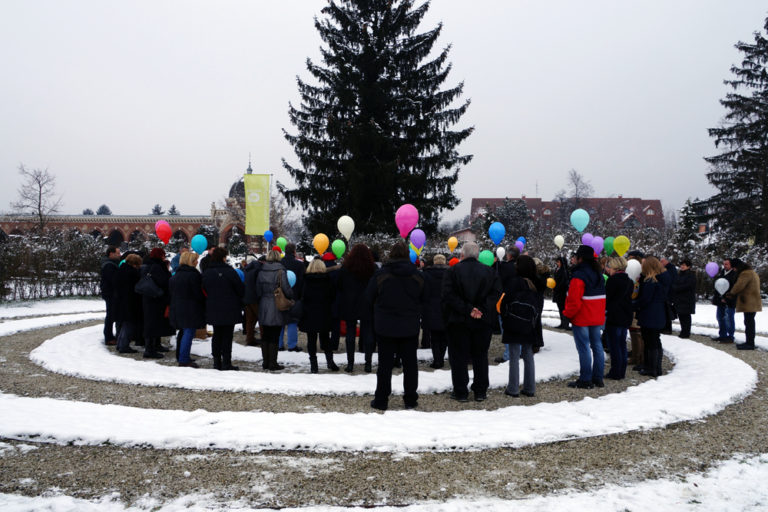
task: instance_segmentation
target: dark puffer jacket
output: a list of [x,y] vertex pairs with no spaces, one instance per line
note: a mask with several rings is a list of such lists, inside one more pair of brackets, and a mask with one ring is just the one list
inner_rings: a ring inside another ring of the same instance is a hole
[[690,269],[684,271],[680,271],[672,285],[672,292],[674,299],[675,308],[678,314],[694,314],[696,303],[696,276]]
[[625,272],[617,272],[608,278],[605,284],[606,290],[606,324],[611,326],[629,328],[632,322],[634,313],[632,303],[632,295],[634,288],[634,283]]
[[244,290],[244,285],[236,271],[230,266],[222,262],[211,262],[203,273],[202,282],[206,297],[206,322],[211,325],[234,325],[242,322],[242,313]]
[[336,292],[329,274],[325,273],[313,273],[305,275],[302,303],[302,315],[299,325],[299,329],[303,332],[326,332],[331,330],[331,309]]
[[634,308],[638,313],[638,324],[642,327],[653,329],[663,329],[666,323],[666,308],[665,303],[667,299],[667,293],[664,283],[646,279],[641,281],[639,295],[634,304]]
[[197,269],[188,265],[180,265],[175,273],[171,278],[169,283],[171,299],[170,304],[170,314],[169,318],[171,325],[177,329],[205,327],[205,299],[202,286],[202,276]]
[[150,274],[152,279],[163,291],[163,295],[157,298],[142,296],[142,305],[144,320],[144,334],[146,337],[153,338],[168,336],[174,333],[174,332],[165,313],[170,301],[169,288],[169,283],[171,275],[164,260],[154,258],[148,258],[145,265],[141,266],[141,275]]
[[436,331],[445,331],[445,325],[442,314],[441,305],[441,297],[444,277],[449,267],[446,265],[434,265],[424,269],[423,273],[426,279],[428,290],[429,301],[424,313],[424,318],[428,329]]
[[423,276],[409,260],[393,260],[383,265],[381,269],[377,271],[371,279],[366,290],[366,299],[372,310],[374,322],[374,331],[377,335],[397,338],[418,336],[421,327],[420,322],[422,312],[427,303],[427,286]]
[[135,286],[139,280],[140,276],[140,270],[124,262],[120,267],[115,277],[115,291],[116,299],[115,320],[119,322],[127,322],[140,323],[143,315],[142,308],[142,297],[135,292]]

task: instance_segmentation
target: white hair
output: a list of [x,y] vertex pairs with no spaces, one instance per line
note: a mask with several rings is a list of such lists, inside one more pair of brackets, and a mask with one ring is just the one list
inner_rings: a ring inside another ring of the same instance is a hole
[[462,254],[463,258],[478,258],[479,254],[479,247],[476,243],[472,242],[466,242],[462,247]]

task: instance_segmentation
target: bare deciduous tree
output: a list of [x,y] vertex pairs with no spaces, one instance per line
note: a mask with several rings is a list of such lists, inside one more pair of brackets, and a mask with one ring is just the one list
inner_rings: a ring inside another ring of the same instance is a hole
[[46,169],[29,169],[23,164],[19,164],[19,173],[23,178],[23,182],[18,191],[18,200],[10,204],[12,208],[19,213],[25,213],[37,217],[37,226],[41,234],[44,231],[50,215],[58,213],[63,199],[55,193],[55,176]]

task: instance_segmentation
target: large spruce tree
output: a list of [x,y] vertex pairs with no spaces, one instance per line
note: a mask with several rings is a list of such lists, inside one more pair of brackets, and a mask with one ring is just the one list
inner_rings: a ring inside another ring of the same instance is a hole
[[420,225],[428,229],[437,228],[439,211],[459,204],[454,189],[460,167],[471,161],[472,155],[460,155],[456,147],[472,133],[473,127],[451,130],[468,108],[469,100],[453,105],[463,91],[463,83],[441,91],[451,68],[447,61],[450,45],[430,57],[431,51],[441,32],[442,24],[426,32],[416,32],[429,6],[429,1],[415,8],[413,0],[330,0],[314,24],[325,44],[321,48],[322,66],[307,60],[307,69],[317,83],[311,84],[297,77],[301,106],[289,106],[289,118],[299,133],[284,135],[294,148],[299,164],[296,168],[283,159],[284,166],[296,183],[293,189],[280,186],[289,203],[304,208],[307,228],[312,232],[334,230],[339,216],[350,215],[356,223],[356,232],[394,231],[394,213],[403,203],[412,203],[420,211]]
[[[744,55],[740,66],[732,66],[733,79],[724,82],[733,89],[720,103],[728,110],[721,127],[709,129],[709,135],[715,139],[716,148],[723,147],[723,153],[705,159],[712,166],[707,178],[720,192],[710,199],[718,227],[749,237],[754,237],[757,243],[768,244],[768,68],[768,40],[760,33],[756,31],[754,43],[738,42],[735,47]],[[768,32],[768,19],[764,28]]]

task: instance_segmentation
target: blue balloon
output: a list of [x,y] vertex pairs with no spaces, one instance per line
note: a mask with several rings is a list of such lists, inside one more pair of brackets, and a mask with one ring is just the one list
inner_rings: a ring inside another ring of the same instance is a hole
[[575,229],[579,232],[583,232],[589,222],[590,218],[588,212],[580,208],[573,211],[570,217],[571,223]]
[[525,245],[527,242],[526,238],[521,236],[517,238],[517,241],[519,241],[523,243]]
[[505,226],[499,222],[495,222],[490,225],[488,232],[490,237],[494,243],[494,244],[499,245],[503,239],[506,233]]
[[413,264],[414,263],[417,261],[418,257],[417,253],[412,249],[409,249],[410,253],[410,260]]
[[271,230],[266,230],[263,235],[263,236],[267,243],[269,243],[273,240],[274,236]]
[[241,280],[242,281],[244,282],[245,276],[244,271],[240,269],[238,268],[239,269],[235,269]]
[[296,274],[292,271],[291,270],[287,270],[287,276],[289,284],[292,288],[296,283]]
[[192,238],[191,243],[191,247],[196,254],[202,254],[207,249],[208,245],[207,239],[201,234],[197,234]]

